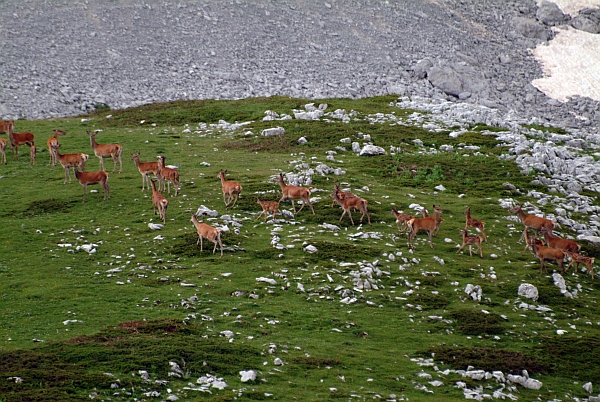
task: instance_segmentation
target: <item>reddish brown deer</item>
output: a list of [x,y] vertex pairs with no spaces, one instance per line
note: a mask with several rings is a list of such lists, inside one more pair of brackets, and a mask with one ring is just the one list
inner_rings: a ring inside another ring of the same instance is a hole
[[3,164],[7,164],[6,152],[7,140],[3,138],[0,138],[0,154],[2,154],[2,156]]
[[[561,270],[561,274],[565,273],[564,264],[565,252],[554,248],[547,247],[540,245],[535,240],[535,238],[526,241],[532,245],[531,249],[534,256],[540,260],[540,277],[542,274],[542,268],[547,274],[546,261],[555,261]],[[529,236],[527,232],[524,236]]]
[[[239,182],[233,181],[227,181],[225,178],[227,171],[220,170],[220,171],[217,177],[221,180],[223,196],[224,202],[226,206],[226,209],[229,209],[229,203],[233,200],[232,208],[234,207],[237,201],[242,190],[242,187]],[[226,201],[226,196],[228,197]],[[266,214],[265,217],[266,220]]]
[[162,180],[162,191],[165,191],[165,181],[167,189],[169,195],[170,193],[170,186],[173,182],[175,192],[174,196],[176,197],[180,188],[179,170],[171,168],[165,166],[165,161],[166,157],[162,156],[158,156],[158,160],[159,168],[158,173]]
[[576,263],[575,271],[577,271],[580,263],[586,265],[591,274],[592,280],[593,282],[594,278],[594,274],[593,265],[595,259],[593,258],[576,253],[567,252],[567,253],[571,259],[571,263],[567,266],[566,271],[570,268],[573,263]]
[[440,207],[434,205],[434,215],[422,218],[415,218],[407,222],[408,227],[409,225],[408,244],[410,248],[414,248],[414,244],[413,242],[416,235],[419,231],[424,231],[428,233],[430,246],[433,250],[433,235],[439,220],[439,215],[443,213]]
[[59,136],[63,136],[66,135],[66,132],[62,130],[56,129],[54,131],[54,136],[50,137],[47,141],[47,145],[50,155],[50,164],[55,167],[57,162],[58,164],[58,161],[53,150],[53,145],[58,144],[58,140]]
[[114,163],[113,172],[116,170],[117,161],[119,161],[120,167],[119,173],[123,172],[122,171],[122,160],[121,156],[123,149],[122,145],[116,144],[98,144],[95,139],[96,134],[97,135],[98,131],[94,132],[87,131],[90,138],[90,142],[95,155],[100,159],[100,169],[105,171],[103,160],[106,157],[111,157]]
[[158,211],[159,218],[163,221],[163,224],[166,224],[166,214],[169,202],[156,188],[156,180],[151,180],[152,191],[152,195],[153,211],[155,215]]
[[395,209],[391,209],[391,213],[396,219],[396,224],[399,231],[402,232],[406,231],[408,229],[407,222],[415,218],[414,216],[400,212]]
[[219,244],[222,258],[223,254],[223,247],[221,239],[221,234],[220,230],[209,225],[198,221],[195,215],[191,215],[191,221],[197,229],[198,237],[197,246],[199,243],[201,247],[201,251],[203,251],[203,237],[210,241],[214,243],[213,255],[216,251],[217,244]]
[[535,242],[535,245],[545,246],[545,242],[542,240],[531,236],[530,237],[528,232],[527,232],[525,237],[526,245],[522,253],[526,250],[528,249],[532,250],[533,245]]
[[279,212],[279,202],[273,201],[265,201],[258,197],[257,202],[257,203],[261,205],[262,209],[262,212],[257,216],[256,220],[261,217],[260,216],[264,214],[264,221],[266,222],[268,212],[272,212],[272,219],[275,219],[275,215]]
[[85,165],[89,157],[87,154],[79,153],[64,154],[60,154],[59,147],[62,145],[57,142],[52,147],[52,152],[55,156],[64,169],[65,178],[63,184],[67,184],[67,176],[70,184],[71,181],[70,168],[78,167],[81,171],[85,171]]
[[518,205],[508,211],[512,214],[516,214],[524,224],[525,228],[519,240],[520,241],[525,238],[528,227],[529,228],[533,229],[536,233],[545,228],[552,230],[554,229],[556,224],[552,220],[545,218],[540,217],[533,215],[529,215],[525,214],[520,205]]
[[7,132],[10,142],[13,153],[13,160],[18,160],[18,149],[19,145],[27,145],[31,147],[34,146],[34,136],[31,132],[15,133],[12,130],[12,126],[9,126]]
[[8,130],[14,130],[14,121],[10,120],[2,120],[4,121],[0,121],[0,134],[4,133],[8,134]]
[[466,216],[465,231],[469,228],[473,228],[479,231],[485,242],[487,243],[487,239],[485,231],[485,222],[472,218],[470,212],[470,207],[466,207],[468,208],[462,213]]
[[575,241],[554,236],[552,231],[545,228],[543,228],[540,232],[544,237],[548,246],[549,247],[558,249],[567,252],[573,253],[577,253],[581,250],[581,246]]
[[147,187],[148,191],[151,188],[149,175],[153,173],[157,180],[162,181],[159,171],[159,162],[140,162],[139,158],[140,152],[132,154],[132,158],[138,170],[142,176],[142,181],[143,183],[142,190],[143,192]]
[[347,192],[343,191],[340,189],[340,185],[336,183],[334,186],[334,193],[330,194],[330,198],[332,198],[332,202],[331,207],[333,207],[334,206],[336,202],[333,195],[336,191],[338,194],[339,198],[344,199],[348,198],[357,197],[351,192]]
[[460,232],[463,239],[462,245],[460,247],[457,252],[457,254],[468,244],[470,256],[472,257],[472,246],[476,246],[479,250],[480,254],[480,258],[483,258],[482,245],[483,237],[478,235],[468,235],[467,230],[463,228]]
[[350,219],[353,226],[354,226],[354,222],[351,213],[351,209],[355,209],[361,212],[361,216],[360,220],[361,224],[365,215],[367,216],[369,225],[371,224],[370,219],[370,215],[368,211],[368,203],[366,200],[356,196],[344,198],[345,199],[340,198],[338,191],[335,191],[331,196],[335,202],[342,207],[343,211],[340,221],[342,220],[343,216],[347,213]]
[[[279,202],[290,199],[293,207],[294,213],[299,213],[303,209],[305,205],[309,205],[313,214],[315,214],[314,209],[310,201],[311,189],[299,186],[287,185],[285,183],[281,172],[278,177],[278,181],[280,185],[282,192],[282,196]],[[301,208],[297,211],[295,209],[294,199],[302,199],[303,203]]]
[[99,184],[103,187],[104,193],[103,201],[106,201],[107,198],[110,198],[110,194],[109,187],[107,183],[109,175],[104,171],[84,172],[80,172],[77,166],[74,167],[74,172],[77,179],[83,187],[84,191],[84,195],[83,202],[87,201],[86,200],[87,188],[88,185]]

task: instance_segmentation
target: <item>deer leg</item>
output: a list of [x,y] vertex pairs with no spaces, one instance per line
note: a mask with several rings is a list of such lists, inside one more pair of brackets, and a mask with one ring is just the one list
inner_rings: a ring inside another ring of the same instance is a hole
[[295,207],[294,201],[292,198],[291,201],[293,208],[294,213],[297,213]]
[[83,202],[86,202],[87,186],[87,184],[84,184],[83,187],[84,191],[84,195]]
[[201,253],[203,250],[203,238],[200,234],[200,239]]

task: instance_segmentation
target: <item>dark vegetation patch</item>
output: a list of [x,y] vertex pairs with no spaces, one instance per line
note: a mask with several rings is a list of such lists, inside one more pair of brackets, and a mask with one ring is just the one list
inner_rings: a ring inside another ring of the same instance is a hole
[[574,381],[590,381],[594,383],[600,382],[600,372],[598,368],[600,365],[600,355],[597,350],[600,350],[600,337],[596,336],[560,336],[562,337],[543,338],[536,354],[538,358],[544,362],[549,368],[549,373]]
[[295,364],[303,368],[308,369],[315,369],[335,366],[339,366],[343,364],[341,360],[329,357],[307,356],[299,356],[291,359],[291,363]]
[[[203,338],[202,325],[191,324],[183,325],[173,320],[146,321],[136,321],[123,323],[116,327],[106,329],[95,335],[78,337],[62,342],[51,343],[32,350],[15,350],[0,353],[0,394],[12,400],[58,401],[87,399],[88,390],[95,389],[109,391],[111,383],[120,380],[121,387],[139,387],[139,377],[130,374],[139,370],[147,370],[153,378],[168,378],[169,361],[179,362],[183,370],[189,372],[192,377],[207,373],[218,373],[222,375],[237,375],[241,367],[257,367],[260,363],[260,352],[246,345],[236,345],[218,338]],[[24,378],[23,383],[17,384],[6,379],[11,376]],[[106,376],[105,372],[112,372],[116,377]]]
[[[166,249],[167,252],[176,255],[190,257],[220,257],[220,247],[218,244],[217,246],[215,254],[212,253],[215,246],[215,244],[207,239],[203,239],[203,251],[200,251],[200,244],[197,244],[199,238],[197,233],[194,229],[194,231],[177,236]],[[221,238],[224,248],[231,247],[237,243],[237,236],[230,232],[221,232]]]
[[479,310],[467,309],[453,310],[450,315],[456,322],[456,328],[458,332],[467,335],[479,335],[486,334],[491,335],[496,334],[500,334],[504,332],[503,325],[503,319],[498,315],[494,313],[490,313],[486,314]]
[[547,374],[551,367],[549,364],[530,355],[521,352],[506,350],[498,348],[480,347],[444,346],[435,346],[423,351],[417,352],[417,355],[428,358],[434,356],[435,360],[448,365],[455,369],[466,370],[467,366],[472,366],[476,369],[491,371],[499,370],[507,374],[521,374],[522,370],[526,370],[531,374]]
[[[20,212],[11,212],[9,216],[14,216],[15,214],[19,214],[23,217],[30,217],[53,213],[64,213],[68,212],[71,207],[76,201],[66,201],[52,198],[50,199],[35,201],[31,202],[26,208],[26,209]],[[4,215],[8,217],[8,214]]]
[[383,250],[374,245],[366,246],[354,243],[337,243],[326,241],[311,240],[310,243],[319,250],[315,253],[306,256],[306,260],[312,262],[318,262],[325,260],[333,259],[337,261],[360,261],[364,259],[380,256]]
[[411,304],[420,305],[423,310],[436,310],[445,308],[450,302],[449,298],[445,295],[422,292],[423,293],[414,293],[408,297]]
[[551,282],[548,283],[536,285],[538,292],[538,298],[537,302],[540,304],[547,305],[553,308],[559,307],[576,308],[578,309],[585,308],[585,303],[581,300],[577,298],[569,298],[560,292],[559,288]]

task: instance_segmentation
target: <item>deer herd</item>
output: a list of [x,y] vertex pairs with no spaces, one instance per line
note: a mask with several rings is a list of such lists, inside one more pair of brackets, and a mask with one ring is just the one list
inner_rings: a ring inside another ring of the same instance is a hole
[[[581,246],[575,241],[555,236],[553,231],[557,225],[552,220],[534,215],[526,215],[519,204],[508,211],[516,215],[525,226],[519,241],[524,240],[526,244],[524,251],[528,248],[540,262],[540,276],[548,261],[556,263],[563,274],[573,265],[585,264],[594,279],[593,264],[595,259],[581,254]],[[59,137],[66,135],[65,131],[57,129],[47,141],[50,158],[50,165],[54,166],[59,163],[64,169],[64,184],[71,181],[70,171],[72,167],[75,176],[84,189],[84,203],[86,199],[88,185],[99,184],[104,190],[103,202],[110,197],[110,190],[107,183],[109,175],[104,169],[104,158],[113,158],[113,173],[119,162],[119,173],[122,173],[122,157],[123,147],[119,144],[98,144],[95,138],[99,131],[88,132],[92,149],[100,161],[100,171],[85,171],[85,165],[90,156],[84,153],[60,153]],[[171,193],[170,184],[174,187],[174,198],[178,195],[180,184],[179,173],[177,169],[165,166],[165,156],[158,156],[157,161],[141,162],[139,150],[131,158],[142,177],[142,191],[152,189],[152,201],[154,213],[165,223],[169,201],[161,192]],[[396,224],[399,232],[407,234],[409,248],[414,249],[414,239],[419,232],[427,233],[430,247],[434,249],[433,238],[440,229],[443,211],[438,205],[433,205],[433,215],[429,215],[425,207],[421,211],[422,217],[417,217],[392,208],[391,213],[396,219]],[[306,204],[310,207],[312,214],[316,214],[310,199],[312,188],[286,184],[282,172],[275,178],[280,186],[282,195],[279,201],[268,201],[258,198],[257,202],[262,208],[256,219],[264,215],[265,223],[270,212],[274,218],[279,212],[280,203],[290,199],[294,214],[300,213]],[[0,138],[0,153],[2,157],[2,163],[6,164],[6,146],[10,145],[13,155],[13,160],[18,160],[18,145],[28,145],[30,149],[30,162],[35,165],[37,152],[34,142],[34,136],[31,132],[15,133],[13,120],[0,121],[0,134],[6,133],[9,139]],[[371,217],[368,208],[368,201],[348,191],[342,191],[339,184],[335,184],[334,189],[330,196],[332,200],[332,207],[337,203],[343,211],[339,221],[347,214],[353,226],[352,211],[361,212],[360,223],[367,216],[367,223],[371,225]],[[483,244],[488,242],[485,230],[485,222],[472,218],[470,209],[468,206],[463,213],[465,217],[465,227],[459,231],[463,241],[456,254],[468,245],[470,257],[474,246],[483,259]],[[226,180],[227,170],[221,170],[217,176],[221,183],[225,209],[234,209],[242,191],[242,186],[239,182]],[[196,215],[191,215],[191,221],[197,229],[199,246],[202,252],[204,238],[214,243],[213,255],[218,244],[222,257],[223,249],[220,230],[207,224],[199,222]],[[294,199],[303,201],[300,209],[296,211]],[[477,230],[480,234],[474,235],[468,233],[469,227]],[[571,259],[570,264],[565,268],[564,263],[567,256]],[[156,178],[151,180],[150,174]]]

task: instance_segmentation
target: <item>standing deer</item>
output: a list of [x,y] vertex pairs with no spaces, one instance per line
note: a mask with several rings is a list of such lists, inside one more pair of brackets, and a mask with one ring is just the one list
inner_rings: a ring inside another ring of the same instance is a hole
[[0,138],[0,154],[2,154],[3,165],[7,163],[6,155],[6,152],[7,140],[3,138]]
[[391,213],[394,217],[395,215],[397,227],[400,232],[404,232],[408,229],[407,222],[415,218],[414,216],[400,212],[395,209],[392,209]]
[[555,228],[555,224],[552,220],[545,218],[540,217],[533,215],[529,215],[525,214],[520,205],[518,205],[508,211],[512,214],[516,214],[524,224],[525,228],[519,240],[524,239],[527,234],[527,229],[530,228],[537,232],[543,229],[548,229],[552,230]]
[[169,202],[156,188],[156,180],[151,180],[152,192],[152,199],[154,215],[158,212],[159,217],[163,222],[163,224],[166,224],[166,214]]
[[50,165],[55,166],[58,161],[55,155],[53,149],[54,144],[58,144],[58,140],[59,136],[63,136],[66,135],[66,132],[62,130],[56,129],[54,131],[54,136],[50,137],[47,141],[47,146],[49,150],[50,156]]
[[[533,240],[526,241],[532,245],[531,249],[534,256],[540,260],[540,277],[542,274],[542,270],[543,268],[547,274],[546,261],[552,261],[556,262],[561,270],[561,274],[564,274],[565,271],[564,266],[564,262],[565,254],[563,251],[553,248],[542,246],[537,243],[534,236]],[[524,236],[529,236],[527,232]]]
[[334,186],[334,193],[330,194],[330,198],[332,198],[332,203],[331,207],[333,207],[336,203],[335,199],[333,195],[337,192],[339,198],[342,199],[357,197],[351,192],[347,192],[343,191],[340,189],[340,185],[336,183]]
[[166,190],[165,189],[165,181],[168,188],[168,194],[170,194],[170,184],[173,183],[175,191],[174,197],[177,197],[180,185],[179,173],[177,169],[171,168],[165,166],[165,161],[166,157],[162,156],[158,156],[158,173],[162,180],[162,191]]
[[484,241],[487,243],[487,239],[485,231],[485,222],[477,220],[471,217],[470,212],[470,207],[466,207],[468,208],[462,213],[466,216],[465,230],[466,230],[471,227],[476,229],[480,232],[482,236]]
[[272,219],[275,219],[275,215],[278,213],[279,209],[279,202],[273,201],[265,201],[258,197],[257,202],[257,203],[261,205],[262,209],[262,212],[258,215],[256,219],[260,218],[260,216],[264,214],[264,221],[266,222],[268,212],[273,212]]
[[55,156],[55,157],[64,168],[65,179],[63,184],[67,184],[67,176],[70,184],[71,181],[70,168],[78,167],[81,171],[85,171],[85,164],[89,157],[87,154],[79,153],[64,154],[60,154],[59,148],[62,144],[56,143],[52,145],[52,152]]
[[159,162],[140,162],[139,158],[140,152],[132,154],[132,158],[138,170],[142,176],[142,183],[143,181],[142,191],[144,191],[146,187],[149,189],[151,188],[149,174],[153,173],[157,180],[162,181],[159,171]]
[[480,254],[480,258],[483,258],[482,248],[481,244],[483,240],[483,237],[478,235],[468,235],[466,229],[462,229],[460,232],[462,236],[463,240],[462,244],[458,250],[457,255],[467,244],[469,247],[469,253],[472,258],[472,246],[477,246],[479,250]]
[[[301,186],[286,185],[283,178],[283,174],[281,172],[278,177],[278,181],[280,185],[282,192],[282,196],[279,202],[290,199],[293,207],[294,213],[298,213],[302,210],[305,205],[309,205],[313,214],[315,214],[314,209],[310,201],[310,196],[311,192],[310,188],[301,187]],[[297,211],[295,209],[294,199],[302,199],[303,203],[301,208]]]
[[12,130],[12,125],[7,126],[7,132],[10,142],[13,153],[13,160],[18,160],[18,145],[27,145],[31,147],[34,146],[34,136],[31,132],[15,133]]
[[[220,171],[217,177],[221,180],[223,196],[224,201],[227,210],[229,207],[229,203],[234,199],[233,203],[231,206],[232,209],[234,207],[237,201],[242,190],[242,187],[239,182],[233,181],[228,181],[224,178],[227,171],[220,170]],[[226,201],[226,195],[229,196]],[[265,217],[266,220],[266,214]]]
[[594,279],[594,275],[593,264],[595,259],[587,256],[582,255],[577,253],[567,252],[567,253],[571,259],[571,263],[567,266],[566,271],[570,268],[573,263],[577,264],[575,270],[577,271],[580,263],[582,263],[587,266],[587,267],[590,272],[592,277],[592,282]]
[[439,219],[439,215],[443,213],[439,206],[434,206],[434,215],[422,218],[415,218],[407,222],[408,227],[409,225],[408,244],[410,248],[414,248],[414,244],[413,242],[416,235],[419,231],[424,231],[428,233],[430,246],[433,250],[433,243],[432,241],[434,232],[438,224]]
[[4,133],[8,134],[8,130],[14,130],[14,121],[10,120],[2,120],[4,121],[0,121],[0,134]]
[[213,255],[216,251],[217,244],[219,244],[222,258],[223,254],[223,247],[221,239],[221,234],[220,230],[209,225],[198,221],[195,215],[191,215],[191,221],[197,229],[198,237],[197,246],[199,243],[201,247],[201,251],[203,251],[203,237],[210,241],[214,243]]
[[577,253],[581,250],[581,246],[575,241],[554,236],[551,229],[543,228],[540,232],[544,237],[549,247],[558,249],[567,252],[573,253]]
[[370,215],[367,209],[368,203],[366,200],[356,196],[345,198],[344,199],[340,198],[338,190],[329,196],[342,207],[343,211],[340,221],[342,220],[343,216],[347,213],[354,227],[354,222],[351,213],[350,209],[355,209],[359,210],[362,214],[360,219],[360,223],[366,214],[367,216],[369,225],[371,224],[370,219]]
[[122,160],[121,156],[123,149],[122,145],[116,144],[98,144],[95,139],[96,134],[97,135],[98,131],[94,132],[86,131],[90,138],[90,142],[95,155],[100,159],[100,169],[105,171],[104,167],[103,158],[108,157],[112,157],[114,164],[113,171],[114,173],[118,159],[120,166],[119,174],[122,172]]
[[104,171],[84,172],[80,172],[77,166],[74,167],[74,172],[77,179],[84,188],[84,195],[83,202],[86,202],[87,185],[99,184],[103,187],[104,193],[103,201],[110,197],[109,187],[107,183],[109,175]]

